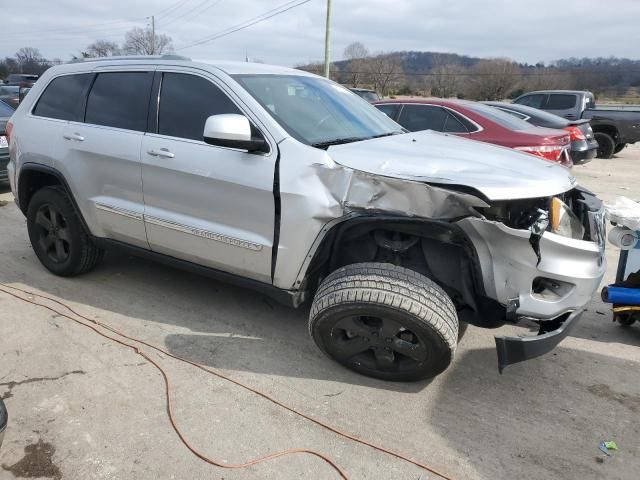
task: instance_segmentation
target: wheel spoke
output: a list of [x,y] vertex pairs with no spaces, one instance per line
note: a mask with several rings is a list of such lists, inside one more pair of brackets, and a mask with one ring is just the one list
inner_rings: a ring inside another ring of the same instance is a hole
[[416,361],[421,362],[425,360],[427,352],[425,346],[421,343],[416,344],[397,338],[393,341],[392,346],[393,350],[400,354],[410,358]]
[[398,333],[399,333],[401,328],[402,328],[400,324],[392,320],[385,318],[383,321],[380,331],[380,336],[383,338],[395,338]]
[[50,220],[46,217],[42,209],[37,212],[35,220],[35,223],[40,226],[49,231],[52,229],[52,224]]
[[64,244],[62,240],[58,239],[56,239],[55,244],[56,256],[58,260],[63,260],[66,256],[64,248]]
[[378,348],[374,350],[375,357],[377,366],[381,368],[387,369],[393,367],[395,362],[395,356],[393,350],[387,350],[382,348]]
[[364,338],[360,337],[355,337],[350,339],[336,340],[335,345],[337,349],[343,355],[348,358],[367,350],[372,346]]
[[362,323],[359,317],[346,317],[337,322],[334,328],[343,330],[348,331],[354,336],[363,337],[368,337],[371,333],[371,329]]
[[51,219],[51,224],[55,227],[59,225],[58,218],[58,212],[50,207],[48,207],[50,219]]
[[67,244],[71,242],[70,237],[70,233],[67,228],[63,228],[59,229],[57,234],[59,239],[64,240]]
[[39,241],[42,249],[46,252],[50,249],[54,242],[53,238],[47,235],[43,235],[40,239]]

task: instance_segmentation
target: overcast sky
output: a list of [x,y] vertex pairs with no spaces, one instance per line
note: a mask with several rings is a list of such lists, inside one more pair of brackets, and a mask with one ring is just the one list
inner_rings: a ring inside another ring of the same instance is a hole
[[[360,40],[370,51],[414,50],[447,52],[487,57],[509,57],[522,62],[551,61],[562,57],[612,56],[640,59],[640,0],[463,0],[333,0],[333,59],[340,59],[346,44]],[[156,31],[171,36],[177,52],[198,59],[243,60],[246,52],[249,56],[269,63],[289,65],[323,59],[326,0],[312,0],[283,14],[214,41],[185,49],[181,47],[244,22],[284,4],[287,0],[113,0],[109,1],[65,0],[31,0],[25,4],[2,0],[2,27],[0,33],[0,56],[12,55],[22,46],[37,47],[45,57],[67,60],[97,38],[122,42],[126,30],[134,26],[146,26],[149,21],[145,17],[156,15]]]

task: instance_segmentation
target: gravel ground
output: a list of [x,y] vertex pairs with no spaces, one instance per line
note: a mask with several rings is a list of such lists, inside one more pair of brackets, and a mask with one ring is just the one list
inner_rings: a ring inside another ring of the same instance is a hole
[[[613,323],[607,307],[595,296],[579,326],[552,354],[497,372],[493,335],[524,332],[512,326],[493,331],[469,327],[450,370],[429,383],[395,384],[369,379],[346,371],[321,355],[308,337],[305,311],[288,310],[252,292],[121,254],[109,254],[100,268],[80,278],[64,279],[49,275],[37,261],[28,242],[24,220],[7,188],[0,187],[0,199],[10,202],[0,208],[0,281],[56,297],[81,312],[253,385],[298,408],[363,437],[404,452],[458,479],[637,479],[640,468],[640,326],[625,329]],[[161,375],[141,357],[52,312],[20,302],[0,292],[0,392],[10,412],[10,423],[0,455],[0,478],[103,479],[337,479],[337,475],[322,461],[306,455],[286,457],[240,471],[211,467],[189,453],[174,434],[167,419]],[[171,377],[176,418],[195,447],[225,462],[240,462],[284,448],[311,448],[324,452],[342,466],[352,479],[435,479],[418,468],[343,439],[289,413],[229,383],[167,359],[159,359]],[[640,147],[630,147],[611,160],[598,160],[574,170],[580,182],[609,201],[618,195],[637,196],[640,173]],[[616,440],[620,450],[605,459],[597,448],[601,440]],[[614,278],[617,252],[610,247],[607,283]]]

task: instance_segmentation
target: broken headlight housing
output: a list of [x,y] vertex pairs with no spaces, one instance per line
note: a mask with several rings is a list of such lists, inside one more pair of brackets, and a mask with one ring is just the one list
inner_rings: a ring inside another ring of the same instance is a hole
[[585,228],[580,220],[573,212],[568,205],[558,198],[554,196],[551,200],[549,215],[550,226],[550,230],[554,233],[562,236],[579,240],[583,240],[585,233]]

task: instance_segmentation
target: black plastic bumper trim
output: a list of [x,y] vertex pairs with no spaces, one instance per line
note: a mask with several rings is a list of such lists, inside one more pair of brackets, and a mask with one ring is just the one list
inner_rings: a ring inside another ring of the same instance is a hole
[[584,309],[571,312],[558,328],[550,332],[537,335],[538,336],[514,337],[495,337],[496,347],[498,358],[498,366],[500,374],[508,366],[517,363],[535,358],[545,354],[552,350],[569,334],[571,329],[579,319],[584,311]]
[[6,409],[2,399],[0,397],[0,447],[2,444],[5,430],[7,425],[8,417]]

